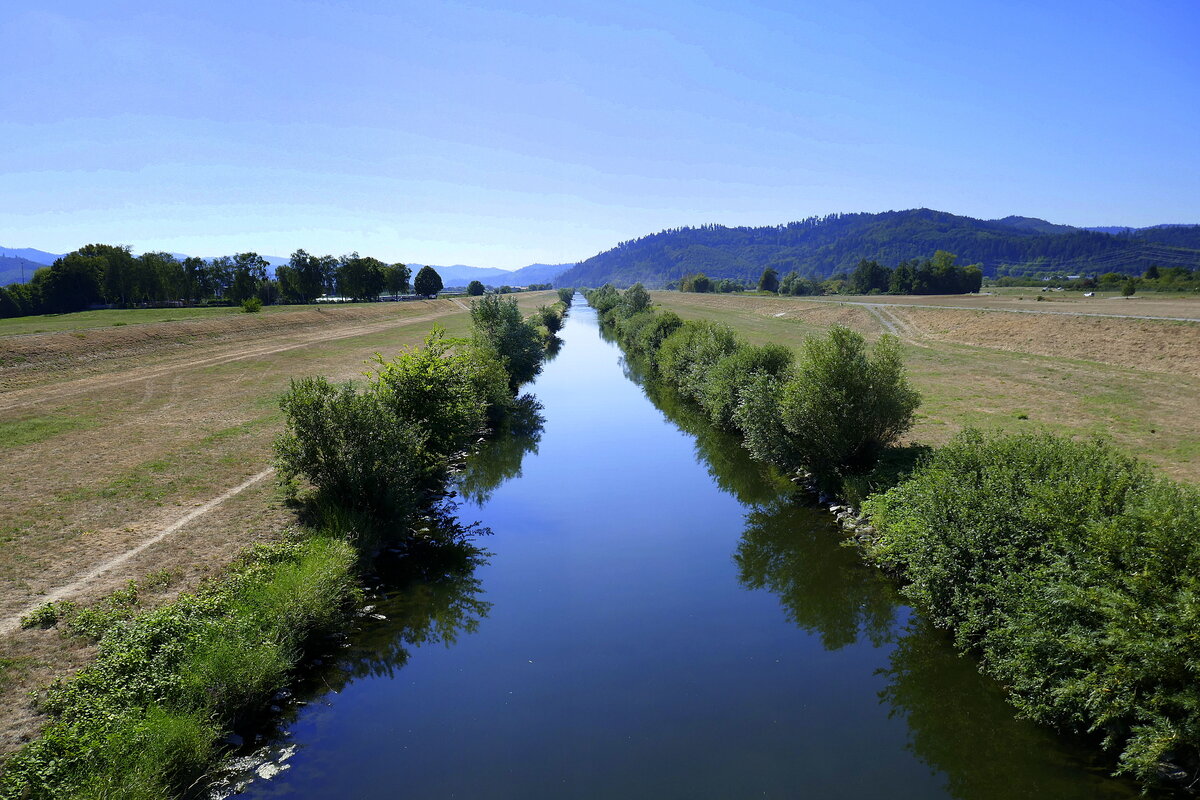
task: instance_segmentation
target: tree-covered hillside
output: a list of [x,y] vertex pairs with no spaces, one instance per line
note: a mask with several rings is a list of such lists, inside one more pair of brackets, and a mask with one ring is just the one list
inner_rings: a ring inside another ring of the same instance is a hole
[[930,258],[937,249],[957,254],[960,264],[981,264],[986,275],[1047,273],[1066,274],[1113,272],[1140,274],[1152,265],[1200,267],[1200,225],[1145,228],[1115,236],[1019,216],[987,221],[924,209],[897,212],[842,214],[759,228],[712,225],[667,230],[620,244],[581,263],[557,277],[556,284],[566,286],[630,285],[638,281],[650,286],[663,286],[693,273],[754,283],[768,266],[782,275],[794,271],[805,277],[823,279],[840,272],[850,273],[862,258],[893,266],[908,259]]

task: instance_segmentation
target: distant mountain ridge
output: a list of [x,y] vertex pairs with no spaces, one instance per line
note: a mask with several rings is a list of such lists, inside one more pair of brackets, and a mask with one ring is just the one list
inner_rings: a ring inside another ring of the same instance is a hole
[[1123,272],[1138,275],[1150,265],[1200,267],[1200,225],[1155,226],[1112,233],[1056,224],[1036,218],[1015,216],[994,220],[983,220],[927,209],[873,213],[837,214],[774,226],[733,228],[717,225],[671,229],[625,242],[585,260],[554,279],[559,286],[599,286],[609,282],[624,286],[640,281],[655,288],[700,271],[711,277],[755,282],[767,266],[783,275],[793,270],[806,277],[824,279],[840,272],[849,272],[862,258],[893,266],[901,261],[931,257],[937,249],[956,253],[960,264],[981,264],[986,275],[1044,272],[1081,273]]
[[[503,285],[522,286],[534,283],[550,283],[560,274],[573,267],[574,263],[560,264],[546,264],[536,263],[514,270],[506,270],[498,268],[484,268],[461,265],[440,266],[430,265],[441,277],[445,286],[465,285],[473,280],[478,280],[486,285]],[[420,268],[420,264],[409,264],[414,272]]]
[[17,257],[0,254],[0,286],[8,285],[14,283],[29,281],[37,269],[42,268],[45,264],[31,260],[25,257]]

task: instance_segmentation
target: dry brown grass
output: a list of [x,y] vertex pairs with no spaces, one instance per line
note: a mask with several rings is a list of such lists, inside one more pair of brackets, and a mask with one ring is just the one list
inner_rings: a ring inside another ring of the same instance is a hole
[[[854,298],[861,303],[755,296],[725,296],[654,292],[653,300],[687,318],[710,318],[731,324],[753,342],[774,341],[797,349],[806,336],[819,333],[836,322],[872,337],[894,330],[905,343],[910,376],[925,398],[910,440],[939,444],[966,426],[1009,431],[1040,428],[1076,436],[1102,435],[1178,479],[1200,484],[1200,417],[1195,413],[1200,392],[1200,323],[911,307],[930,304],[961,305],[970,298]],[[1139,307],[1138,311],[1200,317],[1200,302],[1172,299]],[[1002,307],[1010,298],[975,298],[981,307]],[[1034,308],[1047,306],[1047,302],[1023,301]],[[1095,304],[1078,306],[1091,312]]]

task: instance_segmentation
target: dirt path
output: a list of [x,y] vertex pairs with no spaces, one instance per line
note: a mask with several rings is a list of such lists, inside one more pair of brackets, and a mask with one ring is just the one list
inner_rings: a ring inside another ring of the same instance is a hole
[[97,578],[130,560],[152,546],[160,542],[240,493],[274,473],[274,468],[268,468],[251,477],[237,486],[198,507],[131,549],[96,564],[81,574],[72,582],[49,591],[36,602],[30,604],[15,615],[0,619],[0,636],[11,633],[19,627],[21,618],[45,603],[55,602],[78,594]]
[[324,342],[361,336],[395,327],[431,321],[451,313],[456,313],[454,309],[447,308],[433,313],[353,326],[335,331],[322,330],[308,333],[287,332],[276,337],[276,341],[248,346],[243,342],[226,345],[226,353],[196,359],[192,353],[158,365],[130,368],[115,375],[107,374],[72,379],[51,387],[39,386],[13,390],[0,395],[0,412],[58,402],[73,396],[115,388],[134,382],[151,380],[184,369],[215,366],[252,358],[259,358],[305,347],[318,342]]

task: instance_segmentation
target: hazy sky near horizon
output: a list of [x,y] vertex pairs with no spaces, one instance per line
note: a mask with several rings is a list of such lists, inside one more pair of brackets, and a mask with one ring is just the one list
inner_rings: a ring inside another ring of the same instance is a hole
[[64,252],[93,241],[204,255],[254,250],[264,254],[361,252],[391,261],[507,267],[581,260],[624,240],[669,227],[709,223],[765,225],[830,213],[928,207],[987,219],[1019,213],[1077,226],[1200,222],[1200,8],[1197,2],[771,2],[148,2],[46,2],[0,11],[0,245]]

